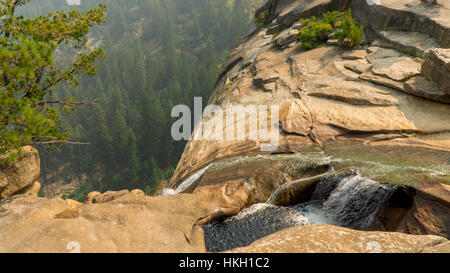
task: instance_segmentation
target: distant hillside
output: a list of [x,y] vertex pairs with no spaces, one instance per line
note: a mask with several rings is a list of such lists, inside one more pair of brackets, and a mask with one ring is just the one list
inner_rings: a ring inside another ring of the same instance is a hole
[[[203,96],[205,104],[211,94],[221,64],[234,46],[253,29],[253,13],[263,0],[231,0],[227,1],[209,0],[131,0],[127,1],[107,0],[81,1],[82,6],[69,6],[64,0],[41,0],[31,2],[23,12],[27,16],[35,16],[59,9],[69,10],[75,8],[86,11],[102,2],[108,6],[108,22],[94,30],[90,37],[92,46],[105,48],[107,59],[99,65],[98,77],[80,79],[80,86],[75,89],[62,86],[58,92],[59,98],[71,94],[77,98],[98,100],[99,107],[85,106],[65,118],[64,123],[72,129],[74,139],[92,144],[88,146],[65,147],[60,151],[48,153],[41,148],[42,164],[42,182],[46,185],[53,183],[79,183],[81,188],[76,192],[70,191],[65,195],[80,199],[90,190],[140,188],[150,193],[156,188],[161,179],[169,178],[184,148],[185,142],[173,142],[170,133],[171,124],[170,113],[173,106],[179,104],[193,104],[193,96]],[[69,56],[63,49],[58,53],[58,60],[62,61]],[[52,193],[56,194],[53,186]]]

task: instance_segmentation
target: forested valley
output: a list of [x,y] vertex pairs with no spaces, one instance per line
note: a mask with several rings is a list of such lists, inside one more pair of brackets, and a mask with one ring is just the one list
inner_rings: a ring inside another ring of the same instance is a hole
[[[98,75],[93,77],[83,76],[76,89],[62,84],[55,93],[58,97],[67,98],[74,97],[79,100],[96,102],[96,106],[86,105],[78,107],[76,112],[64,115],[63,126],[71,129],[73,140],[91,145],[70,145],[49,151],[44,147],[39,149],[42,164],[41,181],[45,187],[55,183],[64,185],[76,181],[77,189],[67,193],[62,197],[83,200],[88,192],[139,188],[150,194],[154,193],[161,180],[170,179],[186,143],[171,140],[171,125],[175,120],[171,118],[171,109],[178,104],[192,106],[194,96],[202,97],[205,105],[212,92],[221,64],[233,48],[254,28],[253,19],[254,10],[261,4],[262,0],[129,0],[125,1],[107,0],[81,0],[81,6],[70,6],[66,0],[40,0],[30,2],[22,12],[25,16],[36,16],[60,9],[67,11],[73,9],[84,11],[103,3],[108,7],[108,22],[94,29],[89,36],[89,43],[93,48],[100,47],[105,50],[106,59],[99,63]],[[57,61],[65,62],[66,53],[62,47],[56,54]]]

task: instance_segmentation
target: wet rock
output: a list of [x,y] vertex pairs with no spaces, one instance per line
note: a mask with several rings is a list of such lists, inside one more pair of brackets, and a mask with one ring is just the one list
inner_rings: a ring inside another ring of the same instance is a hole
[[329,176],[329,174],[323,174],[315,177],[302,179],[286,183],[276,190],[268,200],[267,203],[278,206],[291,206],[310,201],[318,183],[324,178]]
[[279,207],[260,203],[249,208],[243,211],[238,215],[221,222],[212,223],[202,227],[205,232],[205,241],[207,252],[218,252],[249,245],[255,241],[271,234],[287,228],[308,224],[307,219],[294,209],[285,207]]
[[247,183],[250,190],[246,206],[258,203],[266,202],[276,189],[287,182],[326,173],[329,167],[328,162],[320,157],[317,158],[299,155],[266,155],[268,156],[242,157],[231,158],[213,163],[198,181],[186,190],[187,193],[196,192],[199,187],[202,191],[209,190],[211,197],[215,190],[225,186],[229,183]]

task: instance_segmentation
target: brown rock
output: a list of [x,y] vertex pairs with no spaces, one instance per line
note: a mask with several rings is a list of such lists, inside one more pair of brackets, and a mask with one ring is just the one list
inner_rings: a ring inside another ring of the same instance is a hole
[[417,235],[423,235],[430,234],[449,238],[450,230],[450,191],[446,185],[436,182],[428,180],[416,183],[409,187],[403,188],[396,192],[390,200],[381,211],[381,219],[385,230],[401,232]]
[[105,203],[110,202],[117,199],[129,194],[130,193],[129,190],[124,190],[120,191],[110,191],[103,193],[105,194],[95,196],[92,200],[93,205],[94,204]]
[[66,199],[65,202],[69,205],[71,209],[75,209],[80,207],[84,205],[83,204],[77,201],[70,199]]
[[197,225],[203,225],[214,221],[218,221],[236,215],[246,206],[249,201],[250,195],[250,188],[247,183],[240,181],[227,182],[229,183],[197,188],[194,193],[202,202],[204,204],[208,204],[208,209],[211,213],[197,221]]
[[71,219],[78,218],[80,215],[80,213],[78,209],[69,209],[57,214],[56,214],[54,218],[57,219]]
[[131,191],[131,194],[133,194],[137,196],[145,196],[145,192],[139,189],[134,189],[136,190]]
[[290,182],[284,184],[276,190],[268,200],[267,203],[278,206],[291,206],[306,202],[310,200],[313,193],[316,188],[317,184],[324,178],[328,176],[328,174],[323,174],[310,178],[306,178]]
[[36,182],[29,186],[23,189],[16,194],[22,194],[29,195],[37,197],[41,188],[41,184],[37,181]]
[[430,51],[429,57],[427,61],[422,65],[421,73],[428,79],[434,82],[438,88],[444,92],[448,96],[450,96],[450,49],[436,48]]
[[36,253],[67,253],[71,251],[67,247],[71,241],[80,245],[81,253],[143,253],[156,252],[160,253],[173,252],[205,252],[203,230],[195,225],[196,221],[211,213],[205,207],[204,203],[194,195],[189,194],[161,197],[138,197],[130,194],[120,199],[106,203],[80,207],[76,209],[71,208],[65,201],[59,198],[46,199],[20,195],[0,204],[0,253]]
[[398,233],[369,232],[357,231],[334,226],[320,225],[309,225],[287,229],[268,236],[255,242],[249,246],[228,251],[232,253],[420,253],[426,250],[448,242],[445,238],[434,236],[417,236]]
[[343,54],[342,53],[342,58],[346,60],[352,60],[365,59],[368,54],[366,50],[352,50],[348,51]]
[[23,190],[29,189],[35,183],[38,178],[40,174],[40,160],[38,152],[30,146],[26,146],[21,149],[22,156],[15,162],[6,166],[0,167],[0,200],[6,198],[10,197],[18,193]]
[[95,197],[97,197],[103,195],[99,192],[95,191],[90,193],[89,193],[86,199],[85,204],[92,204]]
[[428,248],[424,250],[424,253],[450,253],[450,242],[446,242],[438,245],[434,247]]

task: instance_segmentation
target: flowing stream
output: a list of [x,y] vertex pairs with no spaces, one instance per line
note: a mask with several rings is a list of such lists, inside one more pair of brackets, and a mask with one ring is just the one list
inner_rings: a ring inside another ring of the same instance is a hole
[[206,247],[209,252],[218,252],[248,245],[257,240],[271,234],[290,227],[312,224],[326,224],[346,227],[354,229],[366,230],[372,225],[380,208],[390,197],[395,190],[395,186],[384,184],[367,179],[357,174],[343,176],[337,176],[332,179],[328,179],[319,183],[310,201],[291,207],[280,207],[267,204],[258,204],[242,212],[238,215],[219,223],[214,223],[204,226]]
[[164,189],[162,195],[166,196],[169,195],[176,195],[183,192],[189,188],[191,186],[200,178],[201,178],[204,173],[208,170],[211,165],[211,164],[198,171],[188,178],[181,183],[175,190],[173,189]]

